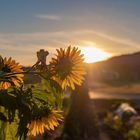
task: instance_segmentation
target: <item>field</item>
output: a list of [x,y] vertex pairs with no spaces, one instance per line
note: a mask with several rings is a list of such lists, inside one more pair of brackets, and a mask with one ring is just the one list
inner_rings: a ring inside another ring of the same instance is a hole
[[[131,105],[138,113],[138,117],[140,114],[140,84],[132,84],[120,86],[112,86],[107,84],[99,83],[95,83],[94,81],[94,84],[90,83],[89,85],[89,89],[85,88],[86,87],[81,87],[82,90],[77,90],[72,97],[66,96],[65,100],[64,101],[64,113],[65,118],[63,123],[57,128],[55,132],[53,132],[48,135],[47,134],[47,139],[52,140],[71,140],[69,139],[78,140],[128,140],[132,138],[130,137],[137,137],[134,135],[131,136],[129,133],[134,129],[133,126],[128,126],[121,119],[116,122],[116,120],[114,123],[114,118],[113,114],[118,107],[123,103],[127,103]],[[31,83],[35,83],[36,79],[38,81],[40,80],[36,77],[32,77],[32,78],[27,76],[25,81]],[[139,126],[138,129],[134,130],[136,135],[139,133]],[[140,136],[135,140],[139,140]],[[120,125],[123,124],[124,123],[124,125]],[[81,93],[76,93],[79,92]]]

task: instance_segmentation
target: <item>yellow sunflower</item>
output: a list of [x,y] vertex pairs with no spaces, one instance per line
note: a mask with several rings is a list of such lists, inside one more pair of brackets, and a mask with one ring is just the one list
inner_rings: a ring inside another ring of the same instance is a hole
[[84,79],[85,72],[84,65],[83,61],[84,59],[82,54],[81,53],[80,55],[81,51],[77,49],[79,48],[73,47],[72,49],[70,45],[67,49],[63,49],[61,48],[55,50],[57,51],[56,58],[52,58],[52,61],[50,63],[52,67],[52,69],[55,74],[55,76],[53,78],[61,85],[63,89],[66,89],[66,87],[72,87],[70,88],[75,89],[75,84],[77,85],[81,85],[81,84]]
[[[15,86],[19,86],[18,87],[22,84],[23,80],[24,79],[22,79],[24,75],[22,74],[15,74],[18,73],[23,72],[21,64],[20,66],[18,62],[17,64],[14,59],[13,61],[11,57],[9,59],[5,58],[4,59],[3,63],[4,63],[2,68],[1,69],[1,73],[4,75],[2,79],[0,79],[0,89],[6,89],[13,85]],[[10,74],[12,75],[7,75]]]
[[56,129],[54,128],[56,127],[60,124],[58,123],[63,120],[63,117],[60,113],[62,112],[54,110],[50,112],[50,114],[44,117],[37,119],[36,119],[32,121],[28,124],[27,123],[28,133],[27,135],[30,136],[36,136],[40,134],[43,134],[45,130],[45,129],[49,131],[52,130]]

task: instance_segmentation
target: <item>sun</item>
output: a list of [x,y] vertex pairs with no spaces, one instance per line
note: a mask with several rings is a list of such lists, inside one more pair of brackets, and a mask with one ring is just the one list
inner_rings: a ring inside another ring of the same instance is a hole
[[81,53],[84,54],[84,60],[85,58],[84,62],[89,63],[91,63],[101,61],[106,59],[112,56],[111,55],[111,54],[100,49],[95,47],[89,46],[85,47],[80,47]]

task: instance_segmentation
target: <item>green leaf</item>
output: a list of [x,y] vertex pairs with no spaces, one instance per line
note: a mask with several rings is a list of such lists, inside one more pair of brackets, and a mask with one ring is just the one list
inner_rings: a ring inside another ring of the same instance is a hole
[[[61,109],[62,108],[62,104],[64,95],[63,91],[61,87],[55,80],[52,79],[48,80],[42,80],[43,88],[43,89],[49,93],[51,93],[47,95],[50,95],[51,98],[55,99],[54,100],[55,107]],[[48,99],[51,100],[50,98]]]

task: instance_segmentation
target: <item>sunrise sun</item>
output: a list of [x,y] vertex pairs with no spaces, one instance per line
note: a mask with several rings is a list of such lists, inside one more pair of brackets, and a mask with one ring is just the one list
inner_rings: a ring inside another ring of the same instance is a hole
[[104,51],[95,47],[89,46],[85,47],[80,47],[82,55],[83,53],[84,55],[84,59],[86,60],[83,60],[87,63],[90,63],[104,60],[112,56],[111,55],[111,54]]

